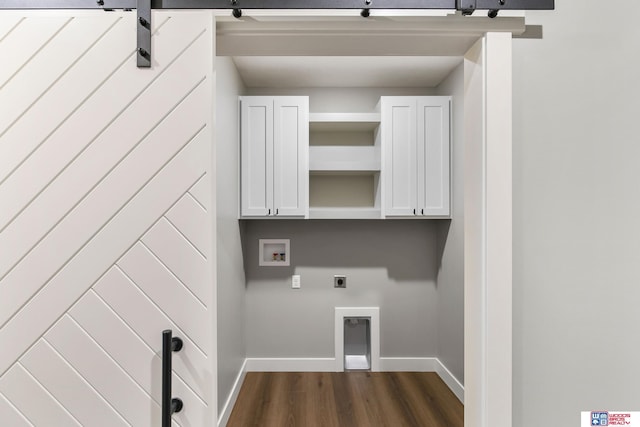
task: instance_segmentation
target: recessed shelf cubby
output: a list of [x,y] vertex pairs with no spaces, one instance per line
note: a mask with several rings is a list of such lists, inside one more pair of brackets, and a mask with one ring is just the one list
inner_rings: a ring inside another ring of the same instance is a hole
[[381,157],[379,128],[380,124],[380,113],[376,112],[367,113],[310,113],[309,182],[309,218],[335,218],[360,219],[381,218],[380,185]]
[[380,202],[380,177],[379,172],[348,172],[344,171],[339,173],[325,172],[311,172],[310,177],[310,218],[314,219],[327,218],[362,219],[376,219],[381,217]]

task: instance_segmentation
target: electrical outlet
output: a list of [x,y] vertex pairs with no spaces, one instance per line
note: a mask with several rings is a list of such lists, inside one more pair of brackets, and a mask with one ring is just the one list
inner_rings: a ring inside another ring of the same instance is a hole
[[346,288],[347,282],[346,275],[334,275],[334,287],[337,288]]
[[301,285],[301,280],[300,275],[293,275],[292,277],[292,281],[291,283],[292,289],[300,289]]

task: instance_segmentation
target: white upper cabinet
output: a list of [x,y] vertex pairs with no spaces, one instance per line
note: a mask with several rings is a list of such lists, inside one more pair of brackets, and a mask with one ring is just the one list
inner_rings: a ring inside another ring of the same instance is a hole
[[308,217],[308,149],[309,139],[308,96],[284,96],[280,97],[260,96],[240,97],[241,110],[241,217]]
[[435,96],[419,97],[381,97],[382,118],[381,122],[382,132],[384,184],[385,196],[385,216],[449,217],[450,213],[450,97]]
[[309,99],[305,96],[241,96],[241,190],[240,217],[245,218],[279,217],[284,218],[366,219],[402,217],[445,218],[450,217],[450,96],[383,96],[375,112],[351,113],[309,113]]

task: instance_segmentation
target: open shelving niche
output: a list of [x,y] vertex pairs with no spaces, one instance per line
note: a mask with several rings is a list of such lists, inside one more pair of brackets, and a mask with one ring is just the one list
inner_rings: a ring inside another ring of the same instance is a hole
[[382,219],[381,143],[380,126],[381,117],[378,104],[377,111],[362,113],[309,113],[309,130],[310,134],[309,145],[309,219]]

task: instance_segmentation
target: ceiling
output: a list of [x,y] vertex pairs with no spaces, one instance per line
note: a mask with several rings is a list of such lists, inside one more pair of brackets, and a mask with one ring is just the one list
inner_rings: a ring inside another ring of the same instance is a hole
[[257,56],[234,56],[233,60],[246,86],[256,88],[260,87],[289,88],[325,87],[434,87],[440,84],[443,80],[463,59],[457,56]]

